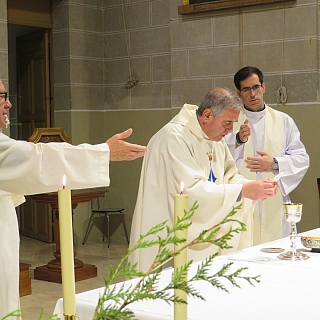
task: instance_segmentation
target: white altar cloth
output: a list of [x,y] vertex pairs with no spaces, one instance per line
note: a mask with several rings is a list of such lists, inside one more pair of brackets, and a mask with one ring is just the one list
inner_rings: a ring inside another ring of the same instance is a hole
[[[320,319],[320,312],[318,307],[320,296],[320,253],[308,252],[308,249],[303,249],[311,258],[301,261],[285,261],[277,259],[278,253],[269,253],[261,252],[260,248],[278,248],[289,249],[290,242],[289,237],[279,240],[242,250],[232,254],[220,256],[215,259],[210,269],[211,271],[218,270],[226,263],[233,262],[230,272],[242,267],[248,267],[248,270],[244,271],[242,275],[251,276],[261,275],[260,282],[252,286],[243,279],[239,279],[238,282],[241,288],[236,287],[226,281],[222,280],[229,293],[224,292],[215,288],[203,281],[195,282],[194,287],[205,297],[206,301],[188,297],[188,320],[199,320],[215,319],[224,320],[262,320],[279,319],[283,320]],[[173,319],[173,307],[162,301],[144,301],[133,303],[130,308],[139,320],[164,320]],[[104,288],[97,289],[77,294],[76,299],[77,314],[79,320],[92,320],[99,296]],[[63,299],[59,299],[53,312],[63,319]],[[167,283],[173,269],[163,271],[159,285]],[[135,280],[124,281],[125,285],[131,285]],[[189,276],[196,267],[197,263],[191,266]],[[297,238],[298,248],[303,248],[299,238]],[[319,232],[320,228],[313,231]]]

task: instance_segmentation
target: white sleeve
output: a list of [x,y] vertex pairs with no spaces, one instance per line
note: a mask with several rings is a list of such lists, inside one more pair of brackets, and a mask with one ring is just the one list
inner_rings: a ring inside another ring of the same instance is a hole
[[35,144],[30,142],[13,140],[0,133],[0,174],[1,180],[0,195],[17,194],[26,195],[56,191],[62,187],[62,178],[65,173],[67,179],[66,186],[71,189],[78,189],[105,186],[109,185],[109,148],[107,144],[95,145],[83,144],[78,146],[74,146],[67,143],[39,143]]
[[244,148],[245,144],[241,145],[236,148],[236,135],[238,131],[230,133],[224,138],[224,139],[234,160],[236,164],[237,169],[239,169],[244,159]]
[[281,191],[284,196],[287,195],[296,188],[301,181],[307,170],[309,166],[309,157],[303,144],[300,139],[300,133],[295,123],[292,118],[285,114],[282,114],[283,118],[284,132],[284,141],[283,145],[282,156],[276,158],[279,164],[279,172],[285,172],[285,176],[279,180],[279,184]]

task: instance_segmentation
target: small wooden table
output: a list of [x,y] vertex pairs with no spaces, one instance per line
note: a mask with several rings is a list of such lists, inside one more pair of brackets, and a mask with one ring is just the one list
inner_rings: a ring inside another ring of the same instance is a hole
[[[58,201],[58,193],[49,193],[45,194],[40,194],[31,196],[36,202],[40,202],[50,204],[55,213],[54,224],[56,248],[54,255],[55,259],[49,261],[46,265],[40,266],[35,268],[34,273],[34,279],[42,280],[52,282],[62,283],[61,270],[61,263],[60,240],[59,222]],[[86,264],[82,261],[78,259],[74,259],[75,277],[75,281],[78,281],[96,277],[97,275],[97,267],[94,265]],[[72,207],[72,212],[79,205],[77,204],[90,201],[93,199],[98,197],[108,190],[101,190],[99,191],[88,192],[78,191],[72,191],[71,199]],[[74,252],[74,256],[76,256],[76,252]]]
[[31,279],[29,276],[29,269],[31,266],[31,264],[21,263],[19,265],[20,272],[19,279],[19,291],[20,297],[24,296],[29,295],[32,293],[31,283]]

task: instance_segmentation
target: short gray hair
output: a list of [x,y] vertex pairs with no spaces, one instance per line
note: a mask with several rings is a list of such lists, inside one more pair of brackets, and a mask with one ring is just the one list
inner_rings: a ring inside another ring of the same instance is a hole
[[241,101],[237,94],[233,92],[227,88],[223,87],[214,89],[206,94],[201,103],[196,113],[200,116],[202,115],[205,109],[211,109],[214,117],[220,116],[226,108],[233,110],[239,111],[243,109],[243,106]]

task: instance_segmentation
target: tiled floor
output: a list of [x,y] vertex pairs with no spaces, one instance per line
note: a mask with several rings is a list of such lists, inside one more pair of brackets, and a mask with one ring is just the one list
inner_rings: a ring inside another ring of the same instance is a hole
[[[22,316],[23,320],[38,320],[42,309],[43,309],[43,318],[45,319],[52,315],[57,300],[62,297],[62,285],[57,283],[42,281],[33,279],[33,275],[34,269],[38,266],[46,265],[50,260],[54,259],[55,244],[50,244],[25,237],[21,237],[20,254],[20,262],[31,264],[30,271],[30,276],[32,279],[32,294],[27,296],[21,297],[21,308],[23,311]],[[98,277],[76,282],[76,293],[78,293],[100,287],[104,285],[103,278],[108,276],[109,270],[109,265],[117,266],[120,260],[128,247],[127,243],[112,242],[109,249],[106,241],[98,241],[96,242],[88,242],[84,245],[81,244],[74,248],[77,253],[76,257],[86,263],[95,265],[98,269]]]

